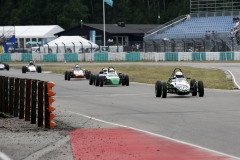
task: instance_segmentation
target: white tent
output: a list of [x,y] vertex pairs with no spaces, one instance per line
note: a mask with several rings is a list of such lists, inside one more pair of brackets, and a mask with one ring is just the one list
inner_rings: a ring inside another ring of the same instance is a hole
[[41,41],[43,45],[44,44],[48,42],[47,41],[55,39],[57,37],[53,34],[64,31],[64,29],[57,25],[34,25],[30,26],[0,26],[0,36],[4,36],[8,38],[12,37],[14,34],[19,47],[26,47],[26,43],[29,41],[34,41],[38,42]]
[[77,53],[82,52],[82,48],[83,48],[85,52],[87,49],[89,50],[98,48],[98,45],[89,41],[88,40],[83,38],[80,36],[62,36],[52,41],[47,44],[44,45],[44,48],[45,52],[48,52],[48,47],[50,53],[75,53],[73,52]]

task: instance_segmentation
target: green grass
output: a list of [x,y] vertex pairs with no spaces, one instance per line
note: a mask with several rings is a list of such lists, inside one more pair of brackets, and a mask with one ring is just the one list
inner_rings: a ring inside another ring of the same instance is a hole
[[[122,66],[116,65],[117,66],[113,66],[119,74],[119,72],[130,75],[129,76],[131,82],[137,82],[150,84],[154,84],[158,80],[163,81],[167,81],[172,72],[175,67],[176,66],[154,66],[132,65],[126,65]],[[225,73],[221,70],[206,69],[200,68],[185,67],[181,67],[186,78],[188,76],[198,81],[201,80],[204,82],[204,86],[205,88],[226,89],[236,89],[231,79],[227,79]],[[53,73],[64,74],[65,70],[70,70],[74,67],[74,63],[72,66],[56,65],[48,65],[42,66],[43,71],[52,71]],[[99,72],[104,66],[100,65],[93,65],[91,66],[87,65],[81,65],[81,69],[86,69],[91,71],[95,74]],[[19,65],[17,68],[21,68]]]

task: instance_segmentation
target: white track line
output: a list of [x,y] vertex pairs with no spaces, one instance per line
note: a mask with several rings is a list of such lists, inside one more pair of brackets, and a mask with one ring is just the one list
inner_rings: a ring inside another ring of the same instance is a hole
[[240,87],[236,81],[235,77],[231,71],[229,70],[227,70],[231,75],[233,79],[234,84],[238,87],[239,90],[240,88]]
[[1,152],[0,153],[0,160],[11,160],[7,155]]
[[78,113],[73,112],[69,111],[66,111],[70,113],[79,115],[87,118],[101,122],[108,124],[117,126],[131,129],[142,132],[152,135],[164,138],[180,143],[195,147],[208,151],[213,152],[217,154],[218,154],[229,157],[230,158],[238,159],[240,160],[240,158],[238,157],[237,157],[227,154],[217,151],[206,148],[196,145],[186,142],[174,139],[169,137],[154,133],[150,132],[145,130],[139,129],[132,127],[127,126],[119,124],[106,121],[92,117]]

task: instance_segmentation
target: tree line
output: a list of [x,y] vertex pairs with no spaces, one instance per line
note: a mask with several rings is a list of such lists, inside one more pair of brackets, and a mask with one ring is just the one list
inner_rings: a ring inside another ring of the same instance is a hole
[[[13,25],[59,25],[65,29],[67,29],[79,25],[81,20],[85,23],[103,23],[103,0],[0,0],[0,26]],[[190,4],[189,0],[114,0],[113,8],[105,3],[106,19],[106,24],[116,24],[119,19],[124,19],[125,23],[130,24],[161,24],[171,20],[181,15],[188,14],[189,12]]]

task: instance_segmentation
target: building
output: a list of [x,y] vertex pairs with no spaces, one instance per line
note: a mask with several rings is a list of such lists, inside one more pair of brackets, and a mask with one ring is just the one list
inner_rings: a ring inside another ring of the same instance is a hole
[[42,45],[56,38],[57,38],[54,34],[59,32],[64,31],[64,29],[57,25],[34,25],[32,26],[0,26],[0,36],[2,43],[7,42],[7,40],[15,36],[15,41],[17,49],[18,48],[25,48],[27,47],[26,43],[30,41],[38,42]]
[[[120,45],[125,46],[125,47],[134,45],[137,43],[141,45],[143,45],[143,39],[144,35],[148,33],[148,31],[149,31],[155,28],[160,25],[153,24],[155,25],[147,24],[126,24],[123,22],[118,22],[118,24],[106,24],[105,30],[106,32],[106,45]],[[73,36],[78,35],[89,40],[94,43],[95,43],[99,45],[103,45],[103,24],[84,24],[77,26],[61,32],[54,34],[59,37],[62,36]]]

